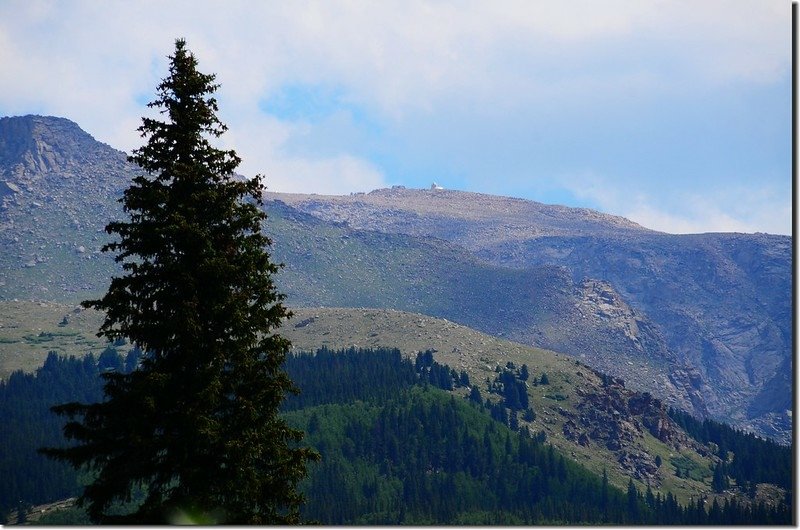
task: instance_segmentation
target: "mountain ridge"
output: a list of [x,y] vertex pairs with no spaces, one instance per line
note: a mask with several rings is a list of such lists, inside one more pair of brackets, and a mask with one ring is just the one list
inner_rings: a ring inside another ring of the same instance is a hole
[[[587,362],[667,399],[668,395],[696,414],[732,419],[735,424],[785,441],[790,439],[791,423],[784,410],[792,385],[781,372],[791,365],[791,308],[789,263],[790,239],[779,236],[712,235],[678,236],[652,231],[617,217],[564,207],[531,206],[530,201],[444,190],[404,190],[400,188],[353,196],[345,201],[393,200],[404,195],[429,199],[417,213],[401,205],[360,215],[373,224],[362,227],[349,221],[353,209],[341,200],[329,209],[323,196],[313,196],[317,210],[267,197],[267,232],[273,239],[275,256],[289,265],[277,278],[292,303],[310,305],[391,307],[443,317],[524,342],[570,353]],[[0,119],[0,152],[0,186],[5,186],[0,213],[0,299],[38,299],[73,303],[100,293],[118,268],[99,248],[109,240],[103,229],[106,223],[123,215],[117,200],[137,170],[121,152],[94,140],[65,118],[29,117]],[[492,202],[497,219],[485,223],[491,212],[469,207],[469,201],[452,201],[453,196]],[[524,223],[531,207],[547,213],[537,230]],[[444,197],[450,209],[431,215]],[[325,208],[339,216],[325,220]]]

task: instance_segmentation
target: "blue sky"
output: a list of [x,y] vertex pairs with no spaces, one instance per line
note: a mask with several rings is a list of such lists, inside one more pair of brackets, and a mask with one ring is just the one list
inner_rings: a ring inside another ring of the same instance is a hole
[[142,143],[135,131],[159,80],[165,76],[175,37],[185,37],[204,71],[217,73],[221,118],[230,127],[220,145],[238,150],[245,175],[264,174],[270,190],[341,194],[389,186],[428,187],[434,181],[445,187],[592,208],[629,218],[651,228],[676,233],[719,231],[791,233],[791,3],[787,0],[733,0],[453,1],[343,2],[151,1],[2,1],[0,8],[0,115],[49,114],[71,118],[98,139],[126,151]]

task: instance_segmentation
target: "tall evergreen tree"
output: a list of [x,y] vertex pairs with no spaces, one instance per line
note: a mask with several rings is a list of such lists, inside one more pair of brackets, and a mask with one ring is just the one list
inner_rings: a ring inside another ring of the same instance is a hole
[[[305,475],[305,463],[318,455],[298,445],[303,433],[289,428],[276,413],[286,393],[296,391],[282,366],[290,342],[273,331],[290,315],[272,281],[278,269],[266,249],[272,243],[260,230],[266,215],[258,208],[264,188],[258,177],[240,181],[233,173],[240,161],[235,152],[212,148],[208,138],[220,136],[227,128],[218,120],[215,76],[198,72],[196,59],[180,38],[170,61],[169,74],[158,87],[157,99],[148,105],[161,111],[165,121],[145,117],[139,131],[147,143],[129,158],[143,170],[120,199],[131,220],[110,223],[105,230],[119,237],[103,249],[116,252],[124,275],[113,278],[105,297],[82,304],[106,312],[99,334],[113,341],[122,337],[145,352],[137,370],[129,374],[105,373],[105,400],[96,404],[69,403],[53,409],[72,418],[65,428],[65,436],[78,442],[73,447],[43,450],[46,454],[92,471],[95,478],[80,498],[94,522],[157,523],[185,517],[240,524],[296,523],[302,498],[295,486]],[[127,516],[108,513],[114,501],[132,501],[136,507]],[[137,500],[134,493],[142,486],[144,499]]]

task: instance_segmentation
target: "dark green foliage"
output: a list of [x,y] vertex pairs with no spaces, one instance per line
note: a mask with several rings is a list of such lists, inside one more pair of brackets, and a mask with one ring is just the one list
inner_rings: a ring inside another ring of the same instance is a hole
[[125,371],[125,366],[122,359],[114,346],[108,345],[101,353],[98,358],[98,368],[101,373],[108,372],[121,372]]
[[729,488],[729,480],[726,473],[726,465],[722,462],[718,462],[714,470],[712,481],[712,486],[713,490],[717,493],[721,493]]
[[630,521],[637,521],[639,518],[639,495],[637,490],[633,483],[632,479],[629,479],[626,498],[627,500],[627,516]]
[[525,410],[523,414],[523,419],[526,421],[530,422],[535,421],[536,417],[535,411],[531,408],[530,407],[526,409]]
[[433,360],[433,351],[427,350],[427,351],[418,353],[415,362],[415,368],[422,381],[444,390],[453,390],[454,387],[459,385],[461,380],[453,370],[445,365],[441,365]]
[[792,450],[790,446],[782,446],[772,441],[763,439],[721,423],[708,419],[701,421],[682,411],[670,409],[669,414],[689,435],[704,444],[712,442],[719,447],[718,453],[724,453],[726,461],[729,452],[733,452],[733,458],[725,467],[726,475],[736,480],[737,484],[742,485],[749,483],[772,483],[788,490],[792,490]]
[[142,357],[142,351],[137,347],[135,347],[129,351],[125,359],[124,368],[126,372],[131,372],[137,368]]
[[0,416],[5,427],[0,430],[0,514],[6,514],[21,502],[32,505],[48,502],[76,495],[78,491],[76,471],[66,464],[48,459],[37,453],[36,447],[58,444],[63,438],[62,432],[64,420],[52,414],[49,409],[53,404],[72,400],[99,401],[102,396],[102,382],[98,375],[98,367],[95,358],[90,355],[82,359],[60,357],[54,352],[50,352],[43,366],[33,374],[26,374],[20,371],[12,373],[6,381],[0,382]]
[[526,383],[521,378],[521,372],[518,373],[512,363],[508,362],[505,369],[503,369],[489,386],[489,391],[498,394],[503,397],[503,403],[509,410],[514,411],[527,409],[529,403]]
[[[398,396],[389,400],[361,395],[365,403],[329,405],[291,412],[290,418],[301,426],[306,425],[310,443],[323,454],[322,464],[314,467],[303,487],[309,499],[304,514],[325,524],[484,524],[588,523],[635,524],[709,524],[709,513],[694,506],[680,507],[672,495],[640,494],[634,487],[626,494],[608,484],[607,476],[597,477],[545,445],[544,432],[532,437],[513,433],[503,425],[490,421],[482,411],[430,387],[410,389],[402,378],[391,374],[385,383],[373,378],[375,388],[397,384]],[[787,523],[791,516],[787,505],[754,509],[732,501],[720,507],[717,516],[724,524]],[[376,353],[367,351],[352,355],[337,368],[351,374],[361,365],[372,371],[366,357]],[[487,406],[500,423],[508,422],[507,408],[487,401]],[[384,352],[392,368],[381,373],[403,372],[403,361]],[[418,356],[415,365],[422,375],[435,361]],[[310,379],[306,388],[313,393],[324,391],[324,381],[317,390]],[[335,379],[337,374],[326,374],[326,378]]]
[[[183,517],[242,524],[297,523],[301,498],[294,486],[305,475],[305,462],[315,455],[296,446],[303,433],[289,428],[276,414],[285,394],[294,388],[281,367],[290,342],[273,332],[289,314],[274,286],[273,276],[279,269],[265,249],[272,243],[260,230],[266,216],[259,208],[264,187],[258,177],[245,181],[233,176],[240,159],[234,152],[212,148],[208,137],[219,137],[227,128],[217,118],[214,76],[200,73],[183,40],[177,41],[168,76],[158,87],[157,99],[148,106],[160,110],[166,121],[145,117],[139,131],[148,142],[129,158],[143,170],[120,200],[130,220],[111,222],[105,230],[119,238],[103,248],[115,252],[124,274],[114,278],[104,298],[83,303],[106,314],[99,334],[113,341],[124,338],[146,353],[132,373],[105,372],[104,402],[92,404],[68,403],[53,410],[70,418],[64,434],[78,444],[69,448],[45,450],[47,454],[96,473],[80,499],[94,522],[157,523]],[[114,502],[129,500],[135,486],[145,485],[146,497],[130,514],[113,515],[108,511]]]
[[494,403],[487,401],[487,407],[489,411],[491,418],[505,426],[509,425],[509,417],[508,410],[502,402]]
[[475,404],[482,405],[483,401],[480,391],[477,385],[471,387],[469,396],[469,400]]
[[540,376],[539,384],[544,385],[548,385],[549,383],[549,379],[546,373],[542,373],[541,378]]
[[410,387],[419,381],[419,376],[410,360],[403,358],[398,349],[385,349],[367,350],[351,348],[347,350],[333,351],[323,347],[314,354],[303,353],[287,356],[285,367],[288,376],[303,390],[300,394],[288,396],[281,410],[289,411],[321,404],[377,399],[389,400],[401,389]]
[[[302,487],[308,496],[303,515],[324,524],[440,524],[491,524],[501,521],[516,524],[711,524],[710,513],[694,504],[683,508],[672,498],[639,493],[631,483],[626,494],[557,453],[552,446],[526,436],[516,435],[463,402],[429,386],[407,389],[388,402],[330,404],[290,413],[289,419],[301,428],[315,418],[321,425],[316,429],[307,428],[310,443],[322,452],[322,463],[313,467]],[[761,506],[754,509],[737,502],[725,503],[714,516],[726,524],[787,524],[791,515],[785,505],[777,508]]]
[[[568,460],[547,444],[543,431],[530,436],[525,428],[517,435],[498,423],[468,399],[457,399],[421,381],[410,360],[402,358],[396,350],[352,350],[333,352],[328,350],[288,357],[286,367],[289,374],[303,385],[305,393],[284,402],[291,425],[305,427],[309,441],[324,455],[323,462],[311,466],[309,476],[299,487],[309,497],[302,514],[323,523],[384,524],[663,524],[788,524],[792,518],[787,504],[774,509],[761,503],[750,507],[731,501],[704,508],[696,501],[681,507],[672,496],[615,489],[608,482],[607,474],[596,476]],[[102,396],[96,360],[91,357],[81,360],[60,358],[53,353],[35,376],[15,375],[14,382],[1,385],[5,417],[19,418],[18,431],[29,432],[45,421],[54,421],[49,440],[58,440],[58,417],[45,415],[46,400],[39,398],[40,417],[27,414],[29,402],[52,391],[62,392],[55,401],[74,399],[92,401]],[[19,462],[3,480],[1,488],[22,478],[47,486],[54,476],[47,471],[26,474],[28,462]],[[84,524],[88,521],[78,508],[51,515],[41,521],[56,524]],[[70,496],[69,488],[48,498],[27,498],[25,506]],[[113,513],[125,513],[116,503],[112,508]],[[74,471],[65,467],[72,477],[71,488],[75,487]],[[59,464],[40,457],[40,461],[52,465]],[[337,388],[332,381],[345,381]],[[297,408],[303,397],[305,408]],[[13,498],[8,508],[17,507]],[[0,438],[0,450],[7,446]],[[427,385],[422,389],[412,381]]]
[[417,372],[421,373],[425,369],[432,367],[433,363],[433,350],[426,350],[426,351],[418,353],[415,360],[415,368]]
[[[589,522],[600,516],[597,500],[600,489],[599,478],[558,456],[552,449],[532,439],[513,434],[467,404],[430,387],[404,391],[396,398],[384,404],[329,405],[291,414],[290,418],[302,427],[315,413],[321,424],[316,436],[309,433],[309,442],[323,454],[322,463],[312,469],[304,487],[308,500],[303,514],[324,524],[419,524],[488,523],[487,513],[504,514],[505,520],[525,524],[553,521],[564,522]],[[621,491],[611,488],[610,494],[615,513],[620,516],[624,498]]]

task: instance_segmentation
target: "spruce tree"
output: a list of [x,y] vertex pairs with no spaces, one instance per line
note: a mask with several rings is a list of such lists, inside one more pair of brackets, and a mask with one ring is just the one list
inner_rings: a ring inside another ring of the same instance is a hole
[[[123,338],[144,352],[137,369],[130,373],[105,373],[105,400],[96,404],[69,403],[53,409],[70,418],[64,434],[77,445],[42,451],[91,472],[94,479],[79,498],[94,522],[135,524],[190,520],[244,524],[295,524],[302,499],[295,486],[305,475],[305,463],[318,457],[312,450],[298,447],[303,433],[289,428],[276,413],[286,393],[296,391],[282,367],[290,343],[274,331],[289,314],[272,280],[279,268],[267,252],[271,242],[260,230],[266,216],[260,208],[263,189],[260,178],[240,179],[233,174],[240,161],[235,152],[213,148],[208,139],[219,137],[227,128],[217,117],[215,76],[198,72],[195,58],[180,38],[170,59],[169,75],[158,85],[157,99],[148,105],[159,110],[165,121],[145,117],[139,131],[147,142],[128,159],[143,169],[120,199],[130,221],[110,222],[105,231],[118,237],[103,250],[115,252],[124,274],[113,279],[105,296],[82,304],[106,313],[98,335],[113,340]],[[130,513],[119,515],[118,501],[131,501]]]

